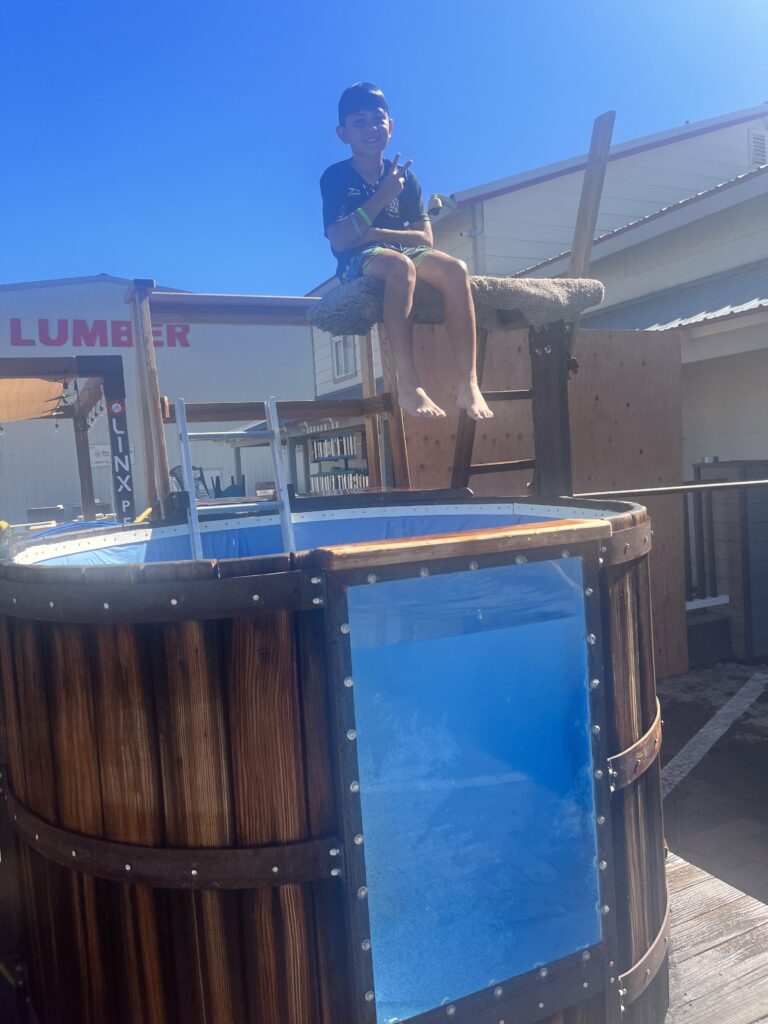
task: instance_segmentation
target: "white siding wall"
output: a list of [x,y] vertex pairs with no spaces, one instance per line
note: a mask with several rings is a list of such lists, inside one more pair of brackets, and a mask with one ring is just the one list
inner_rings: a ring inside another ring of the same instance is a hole
[[[718,130],[692,139],[675,142],[609,163],[600,207],[597,234],[605,233],[750,170],[749,127],[764,128],[764,118],[754,121]],[[584,172],[578,171],[483,202],[485,229],[482,237],[485,250],[485,272],[492,274],[512,274],[570,248]]]
[[[285,328],[191,325],[188,348],[156,348],[160,392],[192,402],[259,400],[273,395],[281,399],[311,399],[314,393],[310,328]],[[122,355],[126,382],[128,427],[135,454],[134,475],[137,488],[137,510],[144,507],[143,471],[135,389],[134,348],[73,348],[71,325],[73,319],[120,321],[129,320],[128,306],[123,302],[127,284],[108,280],[0,289],[0,357],[40,357],[84,355]],[[0,518],[23,522],[28,506],[62,504],[69,510],[81,500],[71,422],[61,422],[58,432],[50,421],[6,424],[0,438]],[[210,443],[194,443],[194,464],[223,470],[226,485],[235,466],[232,450]],[[255,479],[272,479],[267,450],[249,450],[242,458],[249,488]],[[67,343],[52,348],[39,343],[38,320],[48,320],[55,335],[59,318],[69,322]],[[95,469],[94,482],[97,497],[109,501],[111,482],[108,469]],[[12,346],[10,319],[21,318],[24,338],[37,342],[31,346]],[[170,465],[179,463],[175,428],[167,427],[166,434]],[[98,421],[91,431],[91,443],[107,443],[104,425]],[[237,424],[192,425],[191,430],[233,429]]]
[[607,291],[603,307],[624,302],[768,257],[768,194],[708,216],[670,232],[622,250],[606,258],[595,260],[590,267],[590,274],[603,282]]
[[683,398],[682,403],[685,475],[687,479],[691,478],[693,464],[706,456],[718,456],[722,459],[768,458],[768,349],[731,356],[683,365],[682,375]]

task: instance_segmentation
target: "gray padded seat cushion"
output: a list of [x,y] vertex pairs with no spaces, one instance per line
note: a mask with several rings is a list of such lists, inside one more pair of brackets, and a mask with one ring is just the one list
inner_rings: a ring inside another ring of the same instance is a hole
[[[561,320],[572,320],[585,310],[602,302],[604,291],[602,283],[592,279],[550,278],[528,278],[473,276],[471,282],[478,327],[490,330],[508,330],[528,325],[539,327]],[[382,317],[383,281],[372,277],[363,277],[334,289],[313,306],[308,315],[311,324],[319,329],[335,335],[365,335]],[[442,296],[432,287],[419,281],[416,290],[413,319],[416,323],[438,324],[443,322]]]

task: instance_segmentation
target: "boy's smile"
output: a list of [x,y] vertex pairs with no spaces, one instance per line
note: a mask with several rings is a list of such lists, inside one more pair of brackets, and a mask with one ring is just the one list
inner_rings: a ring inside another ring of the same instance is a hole
[[343,125],[337,127],[337,133],[342,142],[350,146],[353,156],[366,162],[380,158],[389,141],[392,131],[392,122],[385,110],[380,108],[375,110],[359,110],[347,116]]

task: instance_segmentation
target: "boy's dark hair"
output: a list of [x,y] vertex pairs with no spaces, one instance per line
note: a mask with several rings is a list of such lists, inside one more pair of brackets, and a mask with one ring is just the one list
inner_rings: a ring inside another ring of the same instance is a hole
[[352,85],[343,91],[338,105],[339,125],[344,126],[346,117],[361,110],[373,110],[384,109],[388,114],[388,104],[381,89],[369,82],[360,82]]

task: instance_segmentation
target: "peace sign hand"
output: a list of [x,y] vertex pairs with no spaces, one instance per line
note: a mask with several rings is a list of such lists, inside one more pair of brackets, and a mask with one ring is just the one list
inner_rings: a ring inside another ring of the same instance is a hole
[[380,185],[378,190],[381,196],[388,202],[400,195],[403,190],[407,173],[413,162],[409,159],[401,168],[399,165],[401,154],[397,153],[392,163],[390,170],[384,177]]

